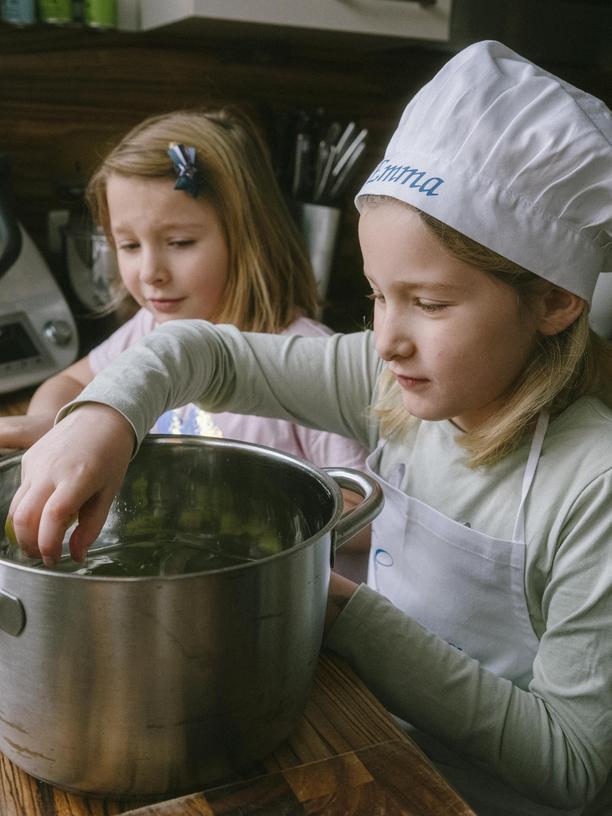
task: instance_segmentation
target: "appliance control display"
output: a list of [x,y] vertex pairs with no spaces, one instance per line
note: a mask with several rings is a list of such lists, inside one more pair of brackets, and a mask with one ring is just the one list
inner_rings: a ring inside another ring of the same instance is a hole
[[17,312],[0,318],[0,376],[4,378],[23,375],[29,372],[45,371],[52,361],[44,345],[38,342],[38,338],[27,316],[23,313]]
[[[74,362],[78,352],[78,333],[71,311],[54,276],[34,243],[25,230],[18,224],[20,240],[20,252],[10,267],[5,269],[6,259],[2,258],[3,269],[0,278],[0,395],[38,384]],[[5,212],[0,212],[0,232],[6,231]]]
[[41,356],[37,348],[21,323],[11,323],[0,326],[0,364],[4,364]]

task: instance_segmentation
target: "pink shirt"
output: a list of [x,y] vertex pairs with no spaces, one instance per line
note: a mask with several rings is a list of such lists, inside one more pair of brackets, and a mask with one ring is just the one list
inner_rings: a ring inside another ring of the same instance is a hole
[[[342,436],[307,428],[288,421],[255,416],[230,413],[209,413],[191,404],[168,412],[159,418],[151,432],[159,433],[194,434],[225,437],[269,446],[306,459],[317,467],[336,466],[363,468],[367,451],[355,441]],[[152,314],[141,308],[135,315],[108,338],[89,353],[88,362],[94,374],[98,373],[122,352],[156,327]],[[332,331],[322,324],[311,319],[302,317],[293,322],[283,333],[308,336],[329,335]]]

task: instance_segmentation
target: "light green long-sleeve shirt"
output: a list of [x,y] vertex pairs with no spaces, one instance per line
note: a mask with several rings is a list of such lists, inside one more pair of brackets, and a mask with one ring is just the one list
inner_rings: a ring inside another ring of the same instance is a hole
[[[561,809],[580,808],[607,783],[612,761],[612,412],[597,400],[584,397],[551,422],[525,512],[527,550],[525,594],[532,622],[540,643],[528,692],[481,668],[478,663],[429,632],[367,587],[360,587],[331,630],[326,645],[347,658],[391,711],[470,758],[528,797]],[[226,410],[279,417],[350,436],[373,449],[380,433],[368,410],[382,369],[369,332],[329,338],[307,338],[242,334],[232,327],[214,327],[202,321],[173,321],[162,326],[112,364],[84,390],[78,400],[108,403],[124,414],[133,425],[139,442],[162,411],[193,401],[212,411]],[[419,421],[402,443],[386,444],[381,466],[383,476],[398,460],[407,464],[402,489],[453,519],[464,521],[492,536],[510,539],[516,514],[529,441],[493,467],[468,469],[452,423]]]

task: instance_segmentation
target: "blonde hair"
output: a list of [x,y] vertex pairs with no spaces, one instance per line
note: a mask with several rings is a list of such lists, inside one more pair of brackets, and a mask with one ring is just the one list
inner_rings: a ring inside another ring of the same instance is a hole
[[[129,131],[103,160],[91,178],[87,190],[87,198],[94,220],[99,223],[112,243],[106,188],[109,177],[114,174],[128,177],[177,179],[167,151],[171,142],[195,147],[197,168],[203,182],[200,194],[214,206],[223,227],[229,250],[229,275],[220,313],[215,315],[215,322],[231,323],[246,331],[279,332],[299,316],[315,316],[318,305],[316,284],[304,242],[287,207],[275,178],[267,148],[255,126],[245,114],[229,107],[212,111],[186,110],[150,117]],[[177,190],[177,196],[188,194]]]
[[[581,396],[590,395],[598,397],[612,408],[612,345],[589,329],[588,312],[586,307],[577,319],[563,331],[551,336],[540,335],[535,349],[526,367],[507,395],[504,404],[484,423],[462,435],[459,440],[469,453],[469,466],[474,467],[495,463],[516,448],[527,430],[532,427],[540,411],[544,409],[555,415]],[[392,199],[416,212],[441,246],[455,258],[478,268],[502,281],[515,290],[521,308],[530,309],[534,300],[549,284],[537,275],[519,266],[429,215],[405,203]],[[386,370],[381,379],[377,401],[373,408],[374,414],[379,417],[383,436],[404,435],[414,418],[407,415],[401,401],[401,391],[392,375]],[[364,204],[377,204],[390,199],[382,196],[364,196]]]

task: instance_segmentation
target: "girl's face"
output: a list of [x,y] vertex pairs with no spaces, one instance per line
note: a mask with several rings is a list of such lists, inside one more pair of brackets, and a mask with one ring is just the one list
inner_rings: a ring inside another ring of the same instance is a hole
[[434,237],[415,212],[397,202],[387,202],[374,206],[366,204],[359,223],[359,235],[364,261],[364,272],[371,285],[374,299],[374,331],[377,350],[399,383],[405,409],[416,417],[428,420],[450,419],[461,429],[468,430],[478,426],[494,412],[527,363],[536,342],[538,320],[519,304],[518,296],[511,287],[477,268],[453,258]]
[[219,311],[228,276],[229,252],[224,232],[215,208],[203,199],[195,199],[186,193],[175,189],[171,179],[146,179],[113,174],[108,179],[106,191],[112,237],[116,247],[119,269],[124,285],[139,304],[150,311],[159,323],[178,318],[189,318],[214,320]]

